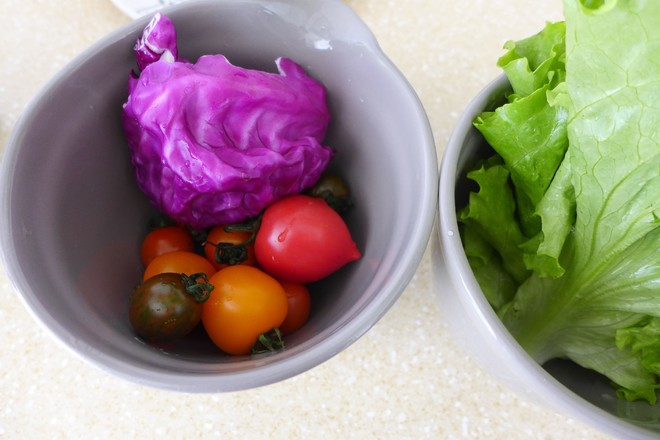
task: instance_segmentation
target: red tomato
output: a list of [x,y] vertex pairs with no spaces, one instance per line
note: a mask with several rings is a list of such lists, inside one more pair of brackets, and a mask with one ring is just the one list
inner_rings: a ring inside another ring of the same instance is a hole
[[198,273],[204,273],[209,279],[216,271],[212,265],[206,258],[193,252],[184,251],[168,252],[157,257],[147,266],[143,275],[143,280],[146,280],[158,274],[165,273],[173,273],[191,275]]
[[304,195],[294,195],[283,198],[266,208],[255,241],[255,252],[258,263],[268,273],[281,280],[302,283],[307,283],[319,280],[331,274],[346,264],[359,258],[361,254],[351,237],[349,230],[340,215],[331,208],[321,199]]
[[242,265],[236,265],[222,269],[208,280],[214,287],[209,297],[202,305],[202,323],[211,340],[222,350],[228,354],[237,355],[249,354],[260,336],[280,326],[287,315],[288,303],[286,294],[281,284],[271,276],[254,267]]
[[311,299],[309,291],[305,285],[298,283],[293,283],[285,282],[281,284],[287,296],[288,304],[288,311],[285,319],[279,328],[283,335],[292,333],[301,328],[307,321],[309,317],[311,309]]
[[146,266],[156,257],[169,252],[178,251],[188,251],[192,252],[194,249],[194,244],[192,236],[185,228],[178,226],[166,226],[157,228],[149,232],[145,237],[141,245],[141,259],[145,266]]
[[[204,254],[217,270],[221,269],[229,265],[242,264],[253,266],[257,265],[254,253],[254,242],[245,244],[252,236],[252,232],[239,230],[227,231],[223,225],[212,228],[209,232],[204,247]],[[217,257],[222,261],[218,262]],[[223,250],[223,246],[226,246]]]

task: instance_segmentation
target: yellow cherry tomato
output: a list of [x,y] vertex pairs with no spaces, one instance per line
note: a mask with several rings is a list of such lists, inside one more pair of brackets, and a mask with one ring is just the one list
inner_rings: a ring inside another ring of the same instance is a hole
[[244,355],[250,353],[261,336],[280,326],[287,316],[288,306],[287,296],[282,286],[276,279],[255,267],[235,264],[219,271],[208,280],[214,287],[209,298],[203,304],[202,323],[211,340],[224,352],[234,355]]

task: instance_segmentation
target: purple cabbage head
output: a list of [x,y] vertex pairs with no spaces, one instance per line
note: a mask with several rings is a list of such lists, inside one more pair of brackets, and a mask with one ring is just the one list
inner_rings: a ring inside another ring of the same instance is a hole
[[267,206],[283,196],[300,192],[316,182],[334,154],[331,148],[321,145],[330,121],[325,89],[292,60],[285,58],[275,60],[279,74],[241,68],[233,65],[222,55],[207,55],[192,63],[178,59],[175,28],[167,17],[157,14],[135,46],[135,52],[141,72],[130,76],[128,100],[124,105],[122,122],[127,138],[138,185],[159,209],[176,221],[198,228],[238,222],[257,215]]

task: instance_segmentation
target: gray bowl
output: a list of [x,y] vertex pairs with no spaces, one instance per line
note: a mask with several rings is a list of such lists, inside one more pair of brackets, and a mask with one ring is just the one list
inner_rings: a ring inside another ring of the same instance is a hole
[[164,10],[177,26],[180,54],[190,60],[207,53],[223,53],[237,66],[275,71],[274,59],[282,55],[296,60],[327,87],[333,119],[327,142],[339,151],[332,165],[346,177],[354,191],[355,206],[346,220],[364,257],[313,287],[313,309],[309,324],[289,338],[286,349],[273,355],[230,357],[213,347],[203,335],[194,334],[164,351],[142,343],[132,332],[127,315],[128,297],[141,276],[139,244],[153,210],[134,182],[126,143],[120,123],[121,106],[125,99],[129,72],[135,68],[132,47],[151,17],[142,18],[114,32],[88,49],[51,80],[26,109],[8,142],[1,171],[2,249],[5,267],[29,311],[56,339],[92,364],[128,380],[155,387],[192,392],[232,391],[265,385],[299,374],[336,355],[364,334],[394,304],[414,274],[427,245],[436,209],[438,168],[435,147],[426,114],[411,86],[382,52],[370,31],[349,8],[337,0],[190,1]]
[[434,244],[432,254],[434,270],[444,316],[455,336],[472,356],[505,385],[530,399],[585,422],[616,438],[657,438],[660,433],[660,405],[651,406],[645,402],[628,402],[617,398],[607,378],[567,361],[555,360],[540,366],[530,357],[507,330],[488,303],[471,270],[458,233],[456,210],[467,203],[469,187],[465,175],[471,164],[485,155],[489,147],[472,122],[483,111],[504,103],[504,93],[511,88],[504,74],[479,93],[468,106],[459,119],[445,151],[441,167],[439,196],[438,239]]

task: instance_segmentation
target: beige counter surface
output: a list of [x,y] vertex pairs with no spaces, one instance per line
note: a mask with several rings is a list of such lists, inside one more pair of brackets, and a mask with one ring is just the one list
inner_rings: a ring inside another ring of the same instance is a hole
[[[211,438],[263,439],[596,439],[604,437],[591,427],[524,399],[502,386],[456,344],[441,317],[439,304],[434,286],[429,251],[411,283],[384,318],[351,347],[325,363],[297,377],[259,389],[225,394],[191,395],[155,390],[130,383],[92,367],[54,341],[30,316],[2,270],[0,272],[0,439]],[[545,22],[561,19],[561,0],[350,0],[346,3],[370,26],[385,51],[409,79],[426,108],[434,132],[439,158],[459,114],[474,94],[500,73],[495,64],[505,40],[522,38],[540,30]],[[0,20],[0,145],[4,147],[23,108],[51,76],[87,46],[130,20],[108,0],[4,0]],[[34,267],[34,276],[39,276],[39,267]]]

